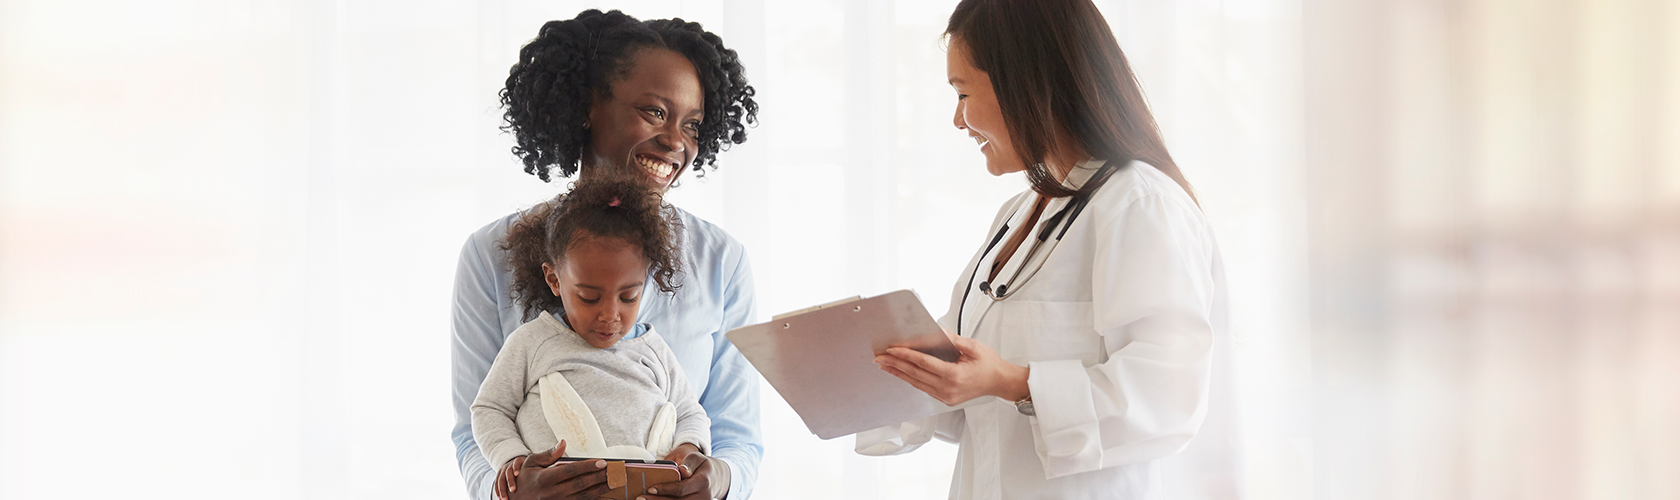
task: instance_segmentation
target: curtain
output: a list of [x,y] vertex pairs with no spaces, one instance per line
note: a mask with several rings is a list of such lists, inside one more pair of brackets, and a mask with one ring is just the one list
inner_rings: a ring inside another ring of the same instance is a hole
[[1328,498],[1679,498],[1680,441],[1672,423],[1680,420],[1680,306],[1675,270],[1680,262],[1680,130],[1675,77],[1680,69],[1675,3],[1627,1],[1372,1],[1304,3],[1306,119],[1315,426],[1315,494]]

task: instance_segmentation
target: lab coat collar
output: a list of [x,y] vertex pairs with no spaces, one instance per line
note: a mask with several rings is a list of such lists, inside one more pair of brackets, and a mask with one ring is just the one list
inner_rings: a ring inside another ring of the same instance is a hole
[[1063,182],[1064,187],[1074,190],[1078,190],[1108,161],[1101,159],[1089,159],[1075,165]]

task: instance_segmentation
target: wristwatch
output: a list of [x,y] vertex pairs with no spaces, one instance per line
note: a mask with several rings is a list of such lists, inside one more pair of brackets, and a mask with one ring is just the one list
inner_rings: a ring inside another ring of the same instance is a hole
[[1028,416],[1034,416],[1036,415],[1031,395],[1030,394],[1022,399],[1017,401],[1014,403],[1019,413]]

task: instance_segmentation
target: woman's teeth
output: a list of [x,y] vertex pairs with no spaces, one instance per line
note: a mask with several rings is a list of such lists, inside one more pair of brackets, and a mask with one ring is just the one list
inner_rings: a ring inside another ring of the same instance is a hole
[[638,164],[645,170],[661,178],[668,177],[674,169],[674,165],[670,163],[646,157],[637,157]]

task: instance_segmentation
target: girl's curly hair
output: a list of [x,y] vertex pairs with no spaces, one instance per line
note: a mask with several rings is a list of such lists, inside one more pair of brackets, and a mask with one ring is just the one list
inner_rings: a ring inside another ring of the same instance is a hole
[[563,178],[576,174],[584,149],[590,142],[590,131],[583,127],[596,95],[611,96],[611,83],[627,75],[635,53],[644,48],[665,48],[681,54],[695,66],[704,95],[704,116],[700,124],[698,147],[692,168],[703,175],[707,166],[715,168],[717,152],[746,141],[746,125],[756,125],[758,108],[736,52],[724,46],[720,37],[703,29],[700,24],[679,19],[640,21],[615,9],[606,13],[591,8],[570,20],[549,21],[521,51],[499,96],[505,110],[503,130],[513,133],[517,142],[511,151],[524,162],[524,170],[547,182],[553,169]]
[[614,178],[590,179],[575,181],[570,192],[532,207],[516,220],[502,240],[501,248],[507,251],[512,277],[511,292],[516,302],[523,304],[525,319],[532,319],[540,312],[560,313],[563,309],[561,299],[548,287],[542,267],[545,262],[559,269],[572,243],[591,238],[615,239],[628,244],[650,262],[649,273],[660,291],[669,294],[680,288],[679,275],[682,271],[679,256],[680,236],[682,225],[674,208],[663,202],[660,193],[635,180]]

